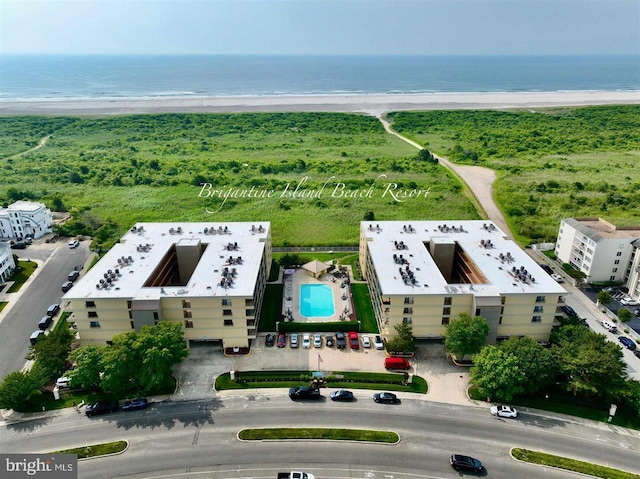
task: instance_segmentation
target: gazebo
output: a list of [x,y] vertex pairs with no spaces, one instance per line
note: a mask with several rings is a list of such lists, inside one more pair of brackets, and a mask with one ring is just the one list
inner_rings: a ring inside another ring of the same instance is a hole
[[329,265],[323,262],[316,260],[311,261],[303,265],[302,264],[302,268],[315,278],[317,278],[323,274],[327,270],[331,267]]

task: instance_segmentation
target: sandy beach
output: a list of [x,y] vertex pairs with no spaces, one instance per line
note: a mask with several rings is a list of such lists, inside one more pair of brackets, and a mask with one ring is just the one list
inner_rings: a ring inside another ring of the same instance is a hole
[[449,109],[494,109],[539,108],[559,106],[609,105],[616,104],[640,104],[640,91],[568,91],[561,92],[456,93],[332,95],[288,96],[206,97],[175,98],[177,97],[103,99],[0,100],[0,114],[8,115],[27,114],[60,115],[116,115],[140,113],[236,112],[314,111],[352,112],[376,115],[391,111]]

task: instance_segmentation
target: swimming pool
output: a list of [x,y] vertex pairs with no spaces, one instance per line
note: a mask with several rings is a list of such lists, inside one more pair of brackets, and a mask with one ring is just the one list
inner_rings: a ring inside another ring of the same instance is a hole
[[300,315],[307,317],[326,317],[334,314],[334,308],[333,293],[330,286],[319,284],[304,284],[300,286]]

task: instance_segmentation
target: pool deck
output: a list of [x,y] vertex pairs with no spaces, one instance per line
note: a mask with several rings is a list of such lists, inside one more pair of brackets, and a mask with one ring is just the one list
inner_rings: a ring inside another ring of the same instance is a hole
[[[346,285],[342,288],[343,279],[335,278],[332,273],[324,273],[319,278],[315,278],[304,269],[297,268],[293,274],[285,274],[283,277],[283,308],[282,312],[286,319],[289,311],[295,322],[335,322],[344,319],[352,319],[350,316],[353,312],[350,288]],[[323,317],[309,317],[303,316],[300,312],[300,286],[304,284],[322,284],[331,287],[333,295],[334,309],[334,315]]]

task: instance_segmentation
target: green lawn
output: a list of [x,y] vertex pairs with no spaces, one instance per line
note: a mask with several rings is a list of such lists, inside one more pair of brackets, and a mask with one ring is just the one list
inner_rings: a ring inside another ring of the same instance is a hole
[[290,440],[294,439],[305,440],[341,440],[365,442],[370,442],[396,444],[400,439],[397,433],[385,431],[333,428],[261,428],[259,429],[243,429],[238,434],[239,439],[244,440]]
[[7,293],[11,293],[18,292],[24,284],[30,277],[34,273],[37,268],[37,264],[33,261],[28,261],[20,260],[18,266],[8,281],[15,281],[12,285],[7,291]]
[[77,454],[78,459],[83,459],[111,454],[119,453],[125,450],[128,446],[127,441],[115,441],[115,442],[96,444],[55,451],[50,454]]

